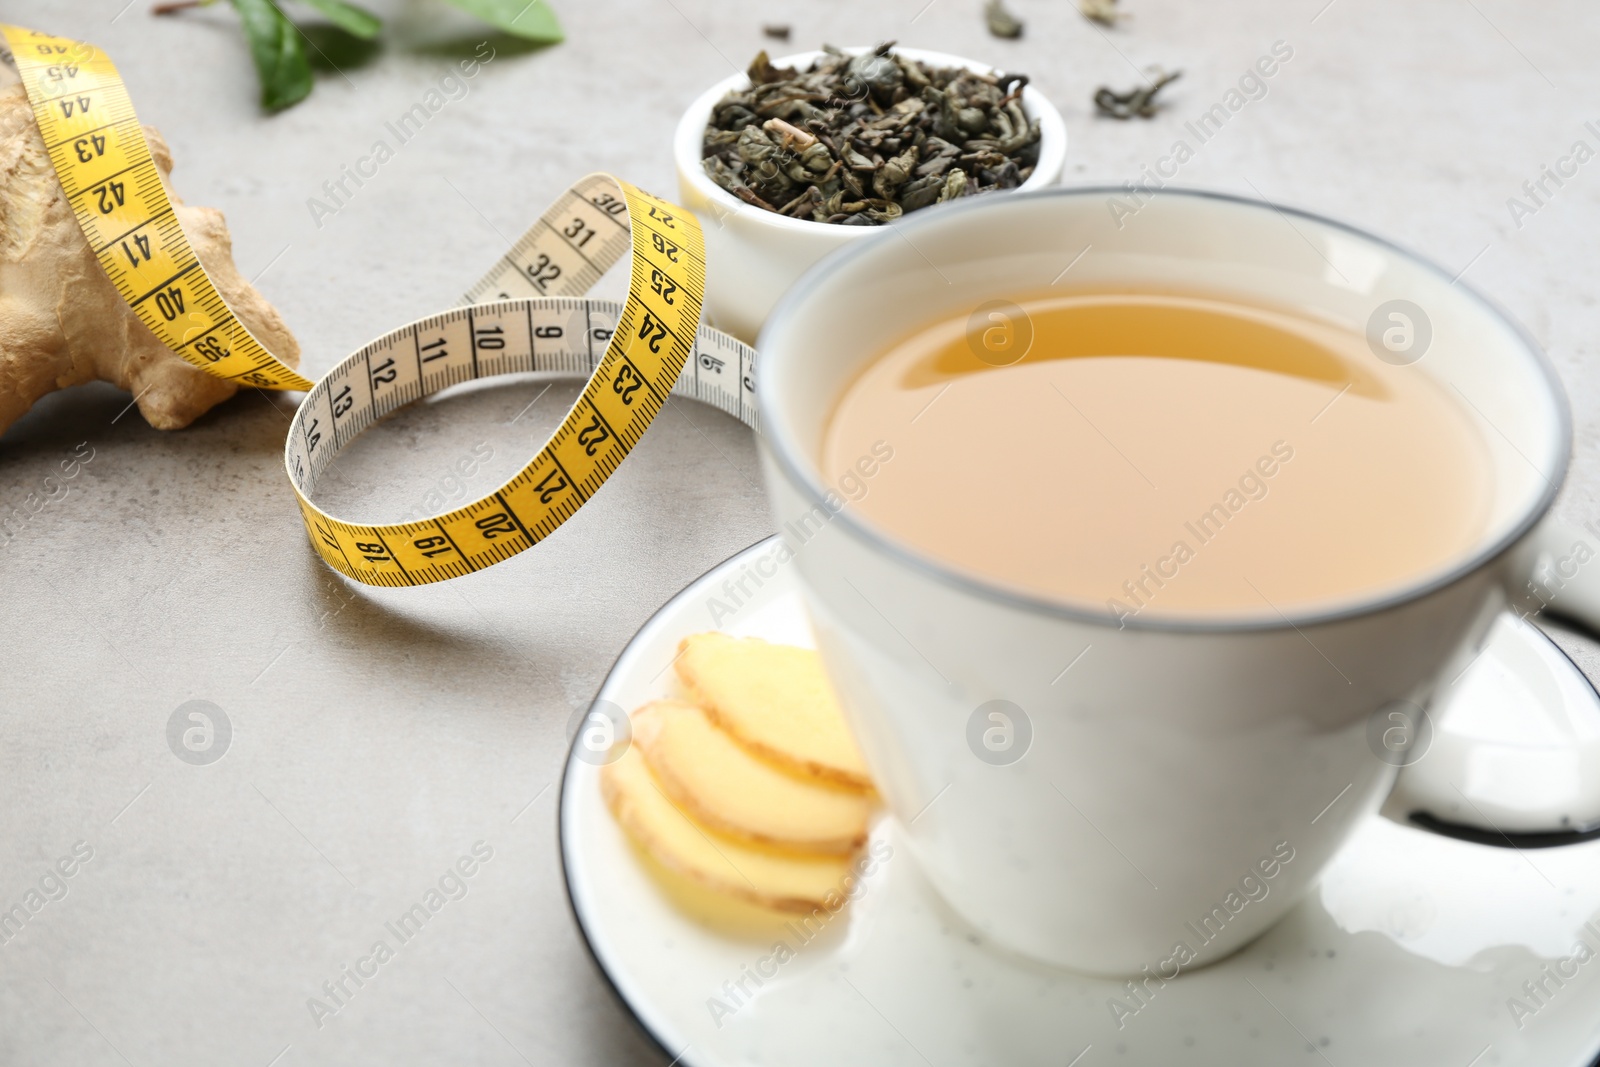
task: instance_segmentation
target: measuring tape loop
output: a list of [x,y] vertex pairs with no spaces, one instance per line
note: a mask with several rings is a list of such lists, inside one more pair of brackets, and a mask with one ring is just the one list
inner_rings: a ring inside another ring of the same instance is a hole
[[[116,68],[97,48],[67,39],[1,25],[62,186],[106,273],[141,319],[178,355],[213,375],[256,387],[308,391],[292,420],[284,460],[313,547],[332,568],[359,582],[383,586],[413,586],[449,579],[501,562],[548,536],[587,502],[627,456],[671,394],[708,402],[754,427],[755,350],[700,323],[705,281],[703,237],[692,214],[610,175],[589,174],[561,195],[464,298],[464,305],[393,330],[345,358],[314,385],[271,355],[232,314],[194,255],[175,216]],[[310,500],[319,477],[353,438],[397,408],[466,381],[529,371],[587,377],[583,391],[546,444],[518,474],[481,499],[436,517],[395,524],[352,523],[329,515]],[[582,297],[622,257],[629,256],[628,294],[621,303]]]
[[[295,414],[286,448],[286,461],[314,546],[331,567],[364,583],[395,586],[422,584],[454,577],[501,561],[546,537],[581,507],[620,464],[672,393],[707,401],[754,426],[754,350],[699,323],[704,282],[703,249],[698,226],[686,212],[611,176],[595,173],[569,188],[466,295],[467,305],[400,328],[350,355],[317,383]],[[520,473],[481,499],[435,518],[394,525],[357,524],[332,518],[308,500],[316,481],[340,449],[370,425],[400,406],[467,380],[532,371],[587,376],[585,388],[542,450]],[[586,292],[613,263],[632,252],[628,297],[622,304],[559,294]]]

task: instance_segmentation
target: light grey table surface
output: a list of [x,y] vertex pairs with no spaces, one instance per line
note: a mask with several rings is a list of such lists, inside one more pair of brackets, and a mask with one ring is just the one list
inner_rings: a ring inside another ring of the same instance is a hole
[[[459,581],[404,592],[355,588],[310,553],[280,462],[290,398],[243,394],[180,433],[154,432],[107,386],[51,396],[0,439],[0,510],[10,510],[83,441],[94,456],[66,492],[0,547],[0,906],[11,908],[76,846],[93,855],[0,951],[0,1064],[664,1063],[631,1026],[589,961],[567,910],[557,854],[554,794],[571,719],[637,626],[693,576],[769,531],[751,433],[719,412],[675,400],[595,502],[538,549]],[[1294,55],[1176,179],[1319,210],[1411,245],[1503,303],[1546,346],[1571,392],[1577,433],[1573,473],[1559,508],[1576,522],[1597,518],[1600,161],[1588,162],[1529,217],[1514,219],[1507,202],[1581,140],[1600,150],[1600,12],[1583,0],[1529,7],[1502,0],[1396,4],[1357,0],[1201,4],[1130,0],[1126,26],[1105,32],[1077,17],[1069,0],[1012,0],[1028,31],[1017,43],[988,37],[972,0],[558,3],[568,43],[529,53],[495,38],[496,58],[336,215],[316,226],[306,203],[449,70],[441,38],[470,48],[486,35],[432,0],[373,4],[392,19],[392,45],[365,64],[322,74],[310,100],[276,117],[259,113],[246,49],[226,5],[168,20],[150,17],[148,0],[7,0],[0,19],[99,43],[118,61],[141,115],[172,143],[181,195],[225,210],[240,266],[276,304],[301,341],[312,377],[381,331],[448,305],[573,177],[601,168],[673,196],[669,135],[683,105],[764,45],[762,22],[791,22],[794,49],[892,38],[1027,71],[1065,113],[1071,139],[1065,182],[1122,184],[1156,161],[1279,39]],[[476,445],[494,452],[466,483],[480,491],[532,454],[576,389],[560,384],[518,419],[536,388],[513,384],[406,411],[356,444],[322,500],[374,520],[418,505]],[[493,854],[415,938],[320,1026],[307,1005],[479,841]],[[1098,84],[1130,85],[1148,64],[1184,69],[1161,118],[1128,124],[1095,119],[1088,99]],[[168,717],[196,698],[222,707],[234,733],[220,762],[192,767],[168,749]],[[1600,676],[1593,645],[1562,638],[1592,676]]]

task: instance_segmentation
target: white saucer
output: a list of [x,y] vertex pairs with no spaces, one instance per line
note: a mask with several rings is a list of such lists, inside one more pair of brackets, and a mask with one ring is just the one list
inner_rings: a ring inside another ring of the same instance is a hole
[[[695,1067],[803,1065],[1077,1067],[1188,1063],[1335,1067],[1536,1065],[1546,1067],[1600,1066],[1600,840],[1542,849],[1493,848],[1456,840],[1376,815],[1361,827],[1316,888],[1284,921],[1237,955],[1135,997],[1122,984],[1038,965],[989,947],[944,904],[920,874],[889,817],[875,827],[872,848],[893,851],[866,879],[863,895],[812,933],[794,924],[735,934],[700,923],[668,899],[613,820],[599,794],[599,767],[578,758],[575,746],[562,783],[560,822],[562,856],[573,912],[598,964],[649,1035],[678,1063]],[[787,566],[762,579],[753,562],[777,550],[775,537],[744,550],[684,589],[643,627],[619,658],[598,697],[629,710],[670,691],[677,644],[687,634],[712,629],[812,645],[800,592]],[[1573,954],[1581,940],[1594,955],[1579,964]]]

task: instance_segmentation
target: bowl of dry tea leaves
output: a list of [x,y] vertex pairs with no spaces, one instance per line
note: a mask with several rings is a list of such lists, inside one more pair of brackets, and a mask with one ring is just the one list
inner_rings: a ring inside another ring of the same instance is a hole
[[1021,75],[943,53],[897,48],[890,43],[868,48],[831,48],[770,60],[763,51],[748,70],[712,86],[689,107],[678,125],[674,146],[682,202],[701,219],[707,248],[707,310],[717,326],[752,341],[773,305],[804,271],[845,242],[871,237],[907,214],[968,197],[1034,189],[1055,183],[1063,166],[1067,137],[1060,113]]

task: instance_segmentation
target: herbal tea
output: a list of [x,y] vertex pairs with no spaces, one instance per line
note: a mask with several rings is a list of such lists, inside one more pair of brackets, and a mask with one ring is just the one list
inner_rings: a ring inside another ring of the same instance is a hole
[[[846,389],[830,419],[823,447],[823,472],[843,471],[881,439],[895,450],[854,508],[866,521],[927,556],[1017,589],[1107,607],[1121,618],[1143,614],[1260,613],[1345,600],[1400,586],[1465,554],[1486,529],[1492,486],[1489,452],[1464,407],[1423,371],[1376,360],[1360,332],[1260,307],[1182,296],[1078,294],[1019,299],[1027,319],[970,322],[967,315],[936,322],[886,351]],[[983,329],[1029,331],[1033,338],[1022,360],[1005,367],[980,358]]]

